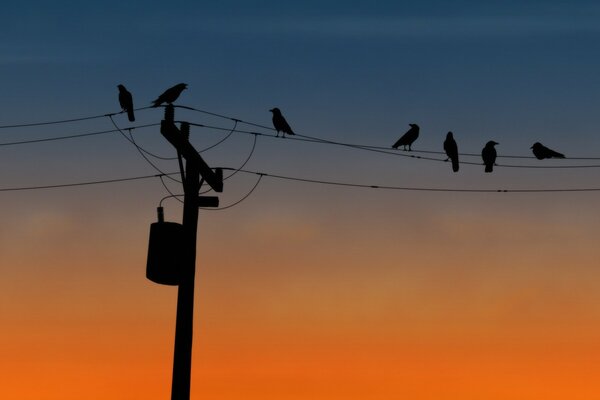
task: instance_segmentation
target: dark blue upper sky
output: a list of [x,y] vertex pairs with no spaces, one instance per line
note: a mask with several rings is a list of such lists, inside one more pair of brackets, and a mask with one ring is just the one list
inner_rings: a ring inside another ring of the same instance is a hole
[[[369,2],[363,1],[243,2],[239,1],[201,2],[51,2],[17,2],[4,6],[0,63],[4,92],[16,94],[0,98],[3,124],[103,113],[117,110],[116,85],[123,82],[133,93],[137,107],[147,105],[156,95],[175,83],[186,82],[191,86],[181,99],[186,104],[270,125],[269,107],[280,106],[297,131],[316,136],[388,146],[407,129],[408,123],[418,122],[423,130],[417,148],[439,150],[446,132],[453,129],[463,151],[479,152],[486,140],[495,139],[506,153],[529,154],[529,145],[540,140],[568,154],[591,155],[600,144],[596,132],[600,85],[600,6],[591,1],[471,1]],[[331,153],[316,147],[310,154],[317,164],[330,162]],[[423,164],[419,171],[431,171],[432,183],[437,183],[438,165]],[[292,151],[286,162],[292,163],[298,155]],[[265,163],[276,155],[265,150]],[[70,142],[64,149],[81,144]]]

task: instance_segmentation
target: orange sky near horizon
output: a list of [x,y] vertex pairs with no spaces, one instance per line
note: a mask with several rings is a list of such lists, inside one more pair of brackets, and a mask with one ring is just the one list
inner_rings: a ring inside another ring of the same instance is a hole
[[[600,359],[600,294],[596,291],[599,221],[592,213],[593,201],[564,197],[551,206],[537,207],[535,198],[465,198],[455,203],[414,195],[395,197],[414,206],[410,215],[390,216],[386,199],[381,210],[365,215],[356,212],[372,194],[355,193],[354,202],[322,213],[310,203],[294,203],[291,196],[286,207],[264,205],[270,196],[260,195],[244,209],[231,214],[202,212],[199,232],[192,398],[231,399],[444,399],[559,399],[590,400],[600,393],[597,364]],[[25,228],[35,252],[27,252],[18,233],[2,242],[2,264],[13,266],[5,274],[1,296],[3,327],[0,337],[2,355],[0,397],[19,399],[165,399],[170,395],[176,288],[155,285],[144,277],[147,232],[154,208],[144,206],[131,212],[127,219],[136,222],[122,226],[103,211],[83,224],[74,210],[54,210]],[[485,206],[491,202],[496,212],[489,216]]]

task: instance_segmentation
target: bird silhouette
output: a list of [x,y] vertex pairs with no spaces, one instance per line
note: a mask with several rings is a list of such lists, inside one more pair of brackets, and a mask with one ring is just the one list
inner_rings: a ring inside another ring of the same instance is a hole
[[179,97],[183,90],[187,89],[187,84],[183,83],[180,83],[168,89],[163,93],[155,100],[153,102],[153,107],[157,107],[164,103],[171,104]]
[[488,173],[493,171],[493,167],[495,163],[497,157],[497,153],[495,147],[498,143],[494,141],[488,141],[484,148],[483,148],[481,153],[483,161],[485,165],[485,172]]
[[404,150],[406,150],[406,145],[410,148],[407,150],[411,151],[411,146],[414,141],[418,138],[420,129],[417,124],[408,124],[412,127],[401,137],[400,137],[392,147],[392,148],[396,149],[400,146],[404,146]]
[[533,153],[537,159],[541,160],[547,158],[564,158],[566,157],[562,154],[550,149],[538,142],[535,142],[531,148]]
[[118,98],[121,107],[124,112],[127,112],[128,118],[131,122],[135,121],[134,112],[133,102],[131,93],[121,84],[118,85],[119,94]]
[[272,119],[273,125],[277,132],[277,138],[279,135],[280,130],[283,138],[287,134],[291,135],[295,135],[290,126],[285,119],[282,114],[279,108],[275,107],[275,108],[269,110],[273,115]]
[[449,158],[452,162],[452,168],[455,173],[459,170],[459,164],[458,151],[457,144],[453,137],[453,132],[448,132],[445,140],[443,144],[444,149],[448,157],[447,162]]

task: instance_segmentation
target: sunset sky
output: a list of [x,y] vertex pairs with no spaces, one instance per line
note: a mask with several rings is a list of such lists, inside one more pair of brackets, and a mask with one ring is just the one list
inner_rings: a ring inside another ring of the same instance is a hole
[[[399,187],[454,189],[600,189],[600,5],[593,1],[262,1],[82,2],[17,1],[3,5],[0,32],[0,208],[0,398],[14,400],[170,399],[177,288],[153,284],[145,276],[148,233],[159,203],[168,194],[158,178],[52,189],[9,191],[5,189],[139,177],[158,174],[118,132],[69,139],[13,145],[7,143],[115,129],[106,114],[119,112],[117,85],[122,83],[133,93],[135,108],[147,107],[164,90],[182,81],[190,85],[176,103],[270,127],[272,107],[279,107],[296,133],[332,141],[389,148],[414,122],[422,128],[412,154],[444,160],[445,156],[416,151],[441,151],[446,132],[453,131],[461,152],[479,154],[487,141],[496,140],[498,155],[532,156],[530,146],[537,141],[568,156],[566,161],[500,157],[493,173],[486,174],[482,165],[463,164],[456,174],[447,163],[296,140],[257,136],[237,133],[202,155],[211,167],[239,168],[249,156],[245,170],[312,180]],[[600,234],[599,191],[518,193],[430,192],[341,187],[264,177],[251,195],[231,209],[199,211],[192,399],[305,400],[583,400],[600,399]],[[141,147],[161,157],[176,156],[156,125],[131,131]],[[226,180],[220,203],[225,207],[245,197],[259,176],[241,172]],[[178,108],[175,119],[232,130],[234,121]],[[138,110],[134,124],[121,113],[113,118],[120,128],[159,123],[164,114],[161,108]],[[228,132],[192,126],[191,141],[198,150],[214,145]],[[182,205],[172,197],[163,201],[167,221],[181,222]],[[96,118],[72,123],[6,128],[11,125],[89,117]],[[162,172],[178,172],[177,161],[150,158]],[[236,128],[269,134],[274,132],[239,122]],[[170,191],[181,194],[180,185],[163,177]],[[480,164],[481,158],[463,156],[460,160]]]

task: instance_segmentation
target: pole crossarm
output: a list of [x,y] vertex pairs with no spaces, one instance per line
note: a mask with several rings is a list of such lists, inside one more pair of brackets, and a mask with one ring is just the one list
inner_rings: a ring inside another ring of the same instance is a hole
[[219,167],[214,171],[208,166],[197,151],[172,121],[166,120],[161,120],[161,133],[175,148],[185,158],[187,162],[196,164],[203,179],[217,192],[223,192],[223,176],[222,171]]

